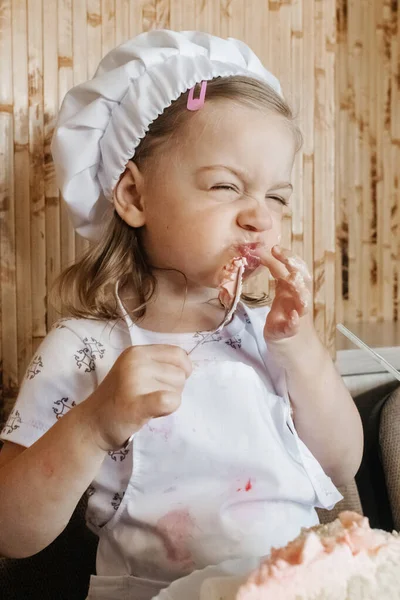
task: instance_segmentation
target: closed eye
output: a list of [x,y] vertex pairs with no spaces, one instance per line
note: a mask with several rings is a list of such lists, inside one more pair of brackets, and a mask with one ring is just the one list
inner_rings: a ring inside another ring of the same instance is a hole
[[216,185],[211,188],[212,189],[218,189],[227,190],[238,191],[238,189],[234,186],[227,184],[219,184],[221,185]]
[[269,198],[277,201],[281,203],[282,205],[287,206],[288,206],[288,202],[285,198],[278,196],[268,196],[265,198]]
[[[212,188],[210,189],[217,190],[223,190],[239,192],[239,189],[235,186],[228,184],[217,184],[219,185],[212,186]],[[280,196],[266,196],[266,199],[272,199],[277,201],[284,206],[288,206],[288,201],[284,198]]]

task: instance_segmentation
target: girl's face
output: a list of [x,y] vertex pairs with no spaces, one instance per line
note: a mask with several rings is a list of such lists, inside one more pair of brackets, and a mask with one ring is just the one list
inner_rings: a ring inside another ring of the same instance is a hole
[[141,198],[144,208],[144,225],[142,229],[142,238],[151,266],[176,269],[186,274],[189,285],[218,288],[224,267],[233,257],[246,253],[257,254],[257,247],[269,249],[280,241],[282,215],[293,189],[290,182],[295,152],[295,137],[289,123],[283,118],[273,113],[266,113],[239,105],[222,101],[207,104],[206,100],[205,106],[193,115],[183,132],[179,134],[179,141],[164,146],[156,154],[151,170],[144,178]]

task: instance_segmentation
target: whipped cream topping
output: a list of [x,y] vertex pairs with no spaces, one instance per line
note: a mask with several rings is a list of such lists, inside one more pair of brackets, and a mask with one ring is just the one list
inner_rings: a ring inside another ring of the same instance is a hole
[[350,511],[345,511],[340,514],[338,519],[326,525],[320,525],[304,531],[284,548],[273,549],[271,553],[250,576],[245,584],[241,586],[236,597],[237,600],[296,600],[300,598],[316,597],[319,592],[329,589],[335,589],[346,598],[347,583],[352,577],[361,576],[374,585],[378,566],[394,556],[400,568],[400,535],[379,530],[371,529],[367,518]]

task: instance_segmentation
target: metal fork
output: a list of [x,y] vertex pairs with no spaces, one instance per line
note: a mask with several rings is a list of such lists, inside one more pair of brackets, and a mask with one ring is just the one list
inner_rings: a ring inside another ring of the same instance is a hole
[[228,324],[237,308],[241,296],[243,285],[243,274],[245,269],[245,265],[241,265],[238,270],[236,278],[235,287],[235,291],[232,302],[230,307],[225,314],[224,318],[217,328],[208,332],[206,336],[199,340],[196,344],[188,353],[189,357],[198,346],[204,343],[211,336],[220,332],[226,324]]

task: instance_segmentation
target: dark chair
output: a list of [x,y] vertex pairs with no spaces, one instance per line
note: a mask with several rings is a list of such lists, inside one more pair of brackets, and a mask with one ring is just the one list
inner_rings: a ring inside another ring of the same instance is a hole
[[397,387],[388,397],[382,408],[381,415],[379,433],[380,454],[384,472],[387,492],[387,496],[389,501],[394,529],[400,532],[400,387]]

